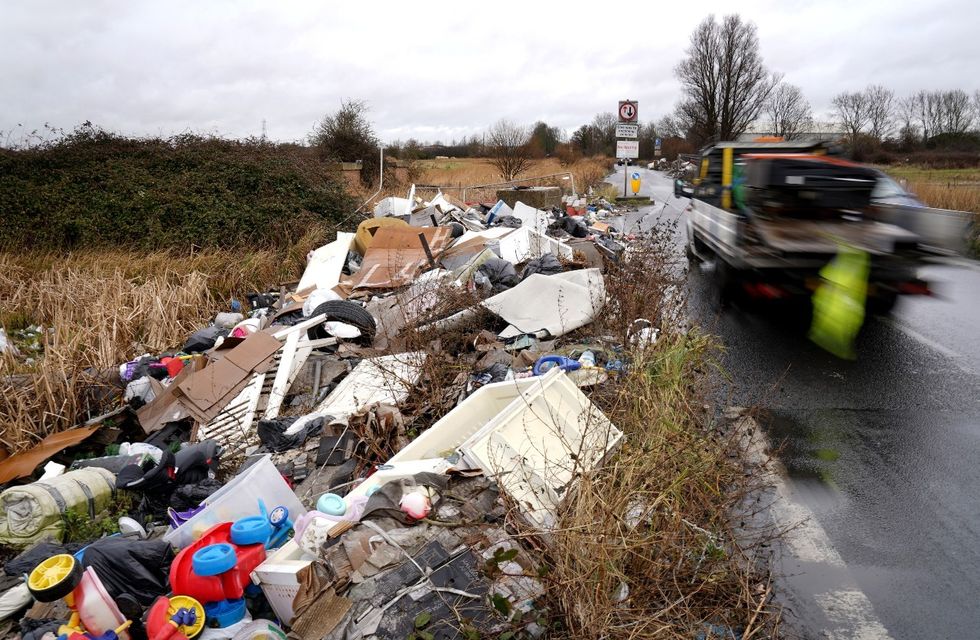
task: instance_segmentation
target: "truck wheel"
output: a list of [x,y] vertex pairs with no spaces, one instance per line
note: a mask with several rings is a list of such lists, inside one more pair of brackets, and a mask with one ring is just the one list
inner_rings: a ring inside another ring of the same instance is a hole
[[688,261],[692,263],[701,263],[701,258],[693,251],[692,245],[689,240],[685,245],[685,251]]
[[888,315],[894,308],[898,301],[898,292],[890,292],[867,299],[867,309],[868,313],[876,315]]

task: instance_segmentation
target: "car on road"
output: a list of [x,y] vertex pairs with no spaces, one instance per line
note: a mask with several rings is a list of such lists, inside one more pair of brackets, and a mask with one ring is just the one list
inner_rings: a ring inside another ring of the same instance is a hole
[[877,204],[885,204],[918,207],[926,207],[914,194],[907,191],[895,180],[880,170],[874,169],[874,173],[878,176],[876,184],[871,193],[871,201]]

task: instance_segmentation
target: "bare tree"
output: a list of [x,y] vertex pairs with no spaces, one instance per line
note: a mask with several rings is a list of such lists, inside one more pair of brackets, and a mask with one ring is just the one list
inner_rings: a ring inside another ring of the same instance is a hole
[[974,91],[973,97],[972,99],[974,115],[975,122],[979,130],[980,128],[980,89]]
[[969,130],[973,120],[973,116],[970,101],[970,97],[964,90],[941,91],[938,99],[939,105],[940,133],[961,134]]
[[530,133],[526,127],[517,125],[505,119],[501,119],[488,130],[486,138],[486,151],[490,159],[490,164],[499,171],[504,180],[511,181],[530,167],[531,163]]
[[799,87],[791,84],[781,83],[772,93],[766,104],[765,112],[769,119],[769,134],[776,136],[780,136],[788,140],[795,139],[812,126],[813,121],[811,107]]
[[836,95],[832,101],[836,116],[842,127],[847,131],[849,138],[853,142],[866,126],[869,119],[867,100],[865,92],[843,92]]
[[912,94],[898,101],[897,106],[897,111],[900,125],[899,136],[901,143],[906,147],[912,147],[919,139],[919,129],[916,123],[918,110],[918,105],[916,95]]
[[724,17],[720,25],[711,14],[701,22],[692,34],[686,57],[674,70],[682,85],[685,97],[677,107],[675,114],[680,124],[697,143],[719,140],[731,140],[743,133],[758,116],[780,78],[766,69],[760,53],[756,26],[750,22],[743,22],[738,13]]
[[894,104],[894,92],[881,85],[869,85],[864,92],[867,109],[867,113],[869,128],[869,134],[876,140],[880,142],[891,133],[893,126]]
[[674,118],[670,115],[666,115],[656,122],[655,128],[659,135],[664,138],[670,137],[681,138],[683,135],[678,124]]

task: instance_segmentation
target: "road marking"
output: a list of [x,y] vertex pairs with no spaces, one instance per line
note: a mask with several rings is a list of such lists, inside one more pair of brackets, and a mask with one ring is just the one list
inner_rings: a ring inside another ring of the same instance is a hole
[[827,616],[832,622],[841,626],[833,629],[826,629],[827,638],[845,640],[885,640],[891,638],[890,634],[875,616],[872,603],[862,591],[856,590],[835,590],[815,595],[816,600]]
[[[742,447],[747,460],[761,470],[764,482],[774,487],[775,498],[770,506],[770,513],[777,525],[793,527],[781,539],[793,557],[803,562],[829,567],[830,575],[844,574],[844,584],[824,592],[812,594],[812,599],[832,626],[821,630],[823,637],[844,640],[891,640],[891,636],[875,614],[873,605],[847,570],[845,562],[810,508],[795,500],[782,463],[768,455],[768,442],[757,421],[750,416],[743,415],[734,422],[734,428],[742,437]],[[810,594],[798,594],[804,601],[809,600]]]
[[962,371],[967,374],[976,375],[977,372],[961,361],[960,354],[953,350],[911,328],[907,324],[890,317],[878,317],[877,320],[883,324],[899,331],[913,339],[951,359],[956,366]]

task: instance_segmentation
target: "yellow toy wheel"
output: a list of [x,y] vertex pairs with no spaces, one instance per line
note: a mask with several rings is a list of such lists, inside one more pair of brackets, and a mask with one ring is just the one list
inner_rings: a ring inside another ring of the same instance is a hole
[[31,573],[28,578],[28,588],[33,597],[40,602],[52,602],[63,598],[71,593],[81,580],[83,573],[80,563],[70,554],[59,554],[50,557],[40,563]]
[[178,624],[178,629],[188,638],[195,638],[204,628],[206,620],[206,614],[203,605],[198,601],[190,596],[182,595],[174,595],[169,598],[169,605],[167,611],[167,619],[173,619],[181,608],[189,611],[193,611],[194,621],[193,623]]

